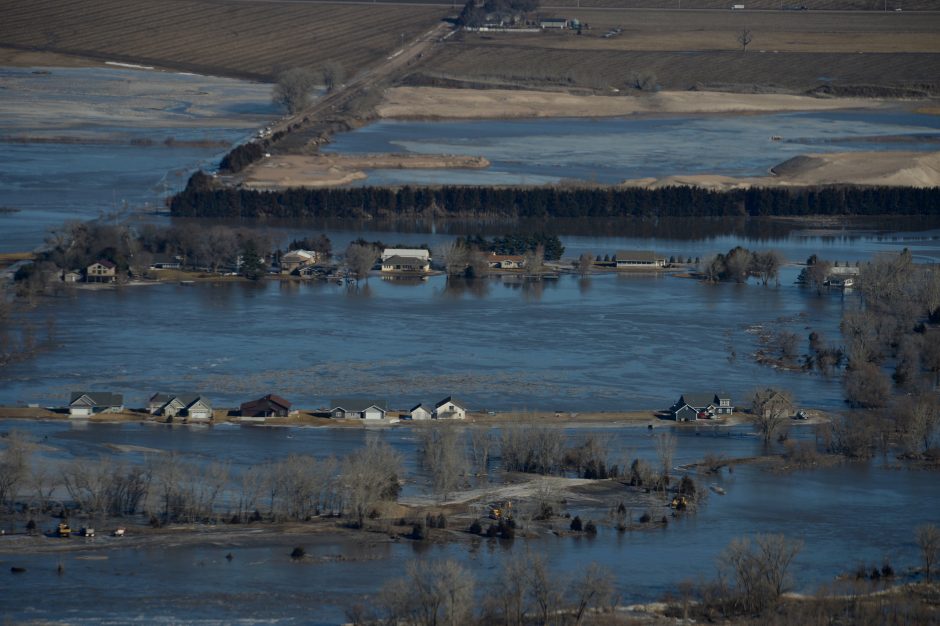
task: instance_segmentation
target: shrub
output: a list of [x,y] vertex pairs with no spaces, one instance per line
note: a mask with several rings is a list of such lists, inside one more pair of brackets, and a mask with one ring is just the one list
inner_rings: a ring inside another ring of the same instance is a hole
[[499,533],[499,529],[495,524],[490,524],[487,529],[486,536],[491,538],[496,537]]
[[585,526],[584,531],[588,534],[593,535],[597,535],[597,529],[593,521],[589,520]]
[[679,494],[695,498],[696,493],[696,487],[695,483],[693,479],[686,474],[681,480],[679,487]]
[[412,527],[412,531],[409,536],[412,540],[424,540],[427,535],[426,530],[424,525],[420,523],[414,523]]
[[583,528],[581,517],[575,516],[570,523],[570,530],[578,532],[582,532]]
[[478,535],[482,533],[482,526],[478,520],[474,520],[470,525],[467,532]]
[[305,549],[299,546],[294,548],[290,555],[292,559],[296,560],[304,558],[306,555]]
[[644,512],[639,519],[640,524],[641,523],[649,523],[651,520],[651,516],[649,512]]
[[443,529],[447,527],[447,521],[445,515],[441,512],[437,517],[436,522],[437,528]]

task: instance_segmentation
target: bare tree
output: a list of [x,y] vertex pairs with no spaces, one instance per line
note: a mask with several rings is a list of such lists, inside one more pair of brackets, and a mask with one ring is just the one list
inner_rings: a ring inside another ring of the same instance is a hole
[[668,481],[669,473],[672,469],[673,461],[677,445],[677,441],[675,435],[670,432],[666,432],[657,436],[655,443],[657,456],[659,460],[662,474],[662,482],[664,490]]
[[490,452],[494,444],[494,440],[490,428],[480,427],[469,429],[469,435],[471,451],[477,475],[486,475],[488,471]]
[[885,406],[890,398],[891,384],[886,374],[875,364],[869,362],[855,363],[851,362],[845,374],[843,380],[843,384],[846,400],[855,407],[868,408],[879,408]]
[[755,536],[753,542],[747,538],[733,540],[719,558],[719,572],[728,580],[733,581],[734,585],[735,602],[745,611],[760,612],[774,604],[790,585],[789,570],[793,561],[802,549],[802,543],[790,540],[782,534],[760,534]]
[[361,529],[366,518],[381,501],[396,500],[400,489],[399,480],[401,461],[399,456],[389,445],[372,440],[364,447],[350,454],[343,460],[341,474],[346,512],[353,517],[353,524]]
[[917,527],[916,532],[916,542],[921,552],[921,556],[924,564],[925,576],[926,580],[930,580],[933,565],[940,556],[940,529],[931,523]]
[[817,291],[817,294],[821,294],[832,267],[830,262],[818,259],[814,256],[810,258],[813,262],[807,264],[802,273],[803,279],[806,284]]
[[364,278],[368,279],[368,275],[379,255],[375,248],[371,245],[366,244],[352,243],[346,248],[345,255],[346,264],[350,271],[354,273],[357,283],[360,279]]
[[279,74],[272,93],[272,99],[274,103],[284,106],[291,115],[295,114],[307,107],[310,100],[310,92],[316,83],[316,74],[305,68],[293,68]]
[[749,29],[745,27],[740,32],[737,37],[737,41],[741,44],[743,53],[746,53],[747,47],[751,42],[753,38],[752,33]]
[[461,626],[472,621],[474,602],[474,584],[472,576],[454,560],[441,561],[412,561],[407,565],[405,579],[395,579],[383,588],[379,600],[384,609],[387,624],[405,623],[417,626]]
[[558,585],[554,576],[550,573],[544,560],[539,554],[528,554],[527,577],[528,591],[536,612],[536,623],[547,624],[551,623],[551,617],[555,615],[561,606],[563,595],[562,590]]
[[781,253],[775,250],[771,250],[764,252],[757,252],[753,254],[751,262],[752,266],[751,271],[758,276],[764,286],[768,285],[770,280],[776,280],[779,285],[779,270],[783,263],[783,257]]
[[471,250],[467,247],[457,242],[453,242],[442,247],[438,252],[437,256],[443,260],[446,272],[451,275],[464,274],[470,263],[469,259]]
[[339,61],[330,61],[325,64],[321,72],[324,85],[327,91],[332,91],[345,80],[346,75],[344,66]]
[[731,250],[724,260],[725,271],[729,277],[739,283],[747,282],[752,263],[752,253],[748,250],[739,246]]
[[940,428],[940,400],[936,394],[929,392],[904,397],[898,404],[897,410],[899,426],[902,433],[902,439],[910,452],[914,452],[921,448],[924,453],[928,452],[935,443],[935,438]]
[[590,253],[585,253],[581,254],[577,262],[577,267],[579,274],[583,277],[590,273],[594,264],[594,256]]
[[535,275],[541,274],[544,265],[545,253],[544,247],[540,244],[533,250],[531,250],[524,255],[525,259],[525,264],[526,274]]
[[589,609],[602,610],[610,607],[614,595],[613,576],[611,570],[592,562],[588,567],[583,576],[572,581],[568,591],[574,613],[575,625],[579,626],[583,623],[586,613]]
[[419,436],[422,443],[421,452],[423,463],[430,473],[434,489],[445,501],[451,492],[458,487],[467,469],[465,444],[456,427],[452,425],[435,423],[424,425],[419,432]]
[[12,510],[20,486],[26,478],[32,451],[32,446],[28,439],[18,431],[14,430],[8,433],[5,438],[5,447],[0,454],[0,507],[5,506]]
[[781,429],[786,426],[794,411],[794,404],[792,396],[788,391],[772,388],[767,388],[753,393],[751,404],[751,420],[767,444]]

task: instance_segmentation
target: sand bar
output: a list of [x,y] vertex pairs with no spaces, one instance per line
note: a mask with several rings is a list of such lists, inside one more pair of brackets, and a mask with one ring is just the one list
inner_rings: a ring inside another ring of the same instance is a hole
[[796,187],[847,184],[877,186],[896,186],[931,187],[940,186],[940,152],[865,151],[821,154],[808,154],[792,158],[772,168],[767,176],[753,177],[733,177],[718,175],[674,175],[661,178],[632,179],[624,181],[622,185],[655,188],[671,186],[691,186],[719,190],[755,187]]
[[746,94],[698,91],[662,92],[634,96],[616,95],[606,96],[518,90],[477,90],[422,87],[396,87],[387,90],[376,111],[381,118],[414,119],[481,119],[559,117],[613,117],[642,114],[762,113],[784,111],[805,111],[871,108],[886,107],[886,100],[863,98],[818,98],[806,96],[779,94]]

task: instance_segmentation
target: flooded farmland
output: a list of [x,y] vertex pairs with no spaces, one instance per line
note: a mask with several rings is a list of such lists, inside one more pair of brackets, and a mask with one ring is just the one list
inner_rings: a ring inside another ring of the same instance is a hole
[[[917,262],[940,263],[940,229],[931,221],[854,229],[841,223],[814,230],[800,224],[663,221],[653,227],[600,224],[239,224],[270,232],[281,246],[292,237],[326,232],[338,251],[357,238],[442,248],[458,234],[497,234],[541,227],[560,234],[568,258],[650,248],[668,257],[701,258],[738,246],[780,250],[787,261],[778,284],[714,285],[664,273],[601,274],[535,282],[510,277],[468,281],[436,276],[413,282],[384,281],[377,275],[357,285],[311,282],[163,284],[64,291],[27,314],[55,319],[54,341],[34,356],[0,369],[0,405],[62,406],[75,389],[106,389],[124,394],[128,406],[143,406],[154,391],[201,391],[222,408],[274,391],[303,408],[327,407],[335,396],[372,396],[401,409],[455,394],[477,410],[577,412],[666,408],[683,392],[721,388],[742,405],[756,387],[777,386],[792,390],[798,405],[838,412],[844,405],[840,378],[761,366],[753,359],[762,333],[784,330],[798,334],[802,351],[812,330],[838,343],[841,314],[860,305],[857,293],[817,294],[794,284],[802,262],[811,255],[851,264],[908,248]],[[889,458],[807,471],[775,472],[756,464],[697,480],[720,487],[694,515],[671,518],[668,526],[618,533],[598,503],[572,502],[569,512],[600,521],[596,538],[544,535],[512,542],[481,538],[438,544],[391,540],[380,533],[351,536],[276,535],[246,525],[231,533],[170,538],[102,536],[60,553],[44,538],[23,550],[24,536],[0,536],[0,614],[11,621],[255,623],[277,621],[333,625],[345,621],[345,609],[401,574],[410,559],[453,558],[468,567],[484,590],[509,556],[532,551],[543,555],[557,579],[566,582],[592,561],[611,567],[622,604],[660,599],[683,579],[700,582],[713,576],[715,558],[733,537],[782,532],[805,543],[794,569],[797,591],[811,592],[843,573],[889,559],[900,572],[917,564],[913,528],[937,520],[940,498],[933,472],[894,468]],[[0,252],[29,250],[64,219],[91,219],[105,211],[168,224],[156,208],[197,167],[213,168],[224,149],[210,143],[240,141],[272,117],[268,86],[132,70],[53,70],[50,75],[3,69],[0,96],[0,204],[19,211],[0,213]],[[687,170],[749,175],[806,150],[931,149],[940,125],[937,118],[896,111],[585,121],[557,120],[434,124],[382,122],[336,138],[331,151],[483,154],[495,164],[488,172],[375,171],[369,183],[539,183],[571,178],[612,182],[629,177],[659,175],[677,164]],[[38,462],[53,468],[110,454],[134,464],[174,453],[193,463],[226,462],[237,475],[287,455],[344,456],[374,438],[389,444],[404,457],[402,500],[427,497],[429,476],[417,461],[418,438],[409,426],[361,429],[216,426],[197,428],[137,423],[101,424],[4,420],[0,436],[20,429],[40,444]],[[765,450],[749,427],[706,427],[679,430],[674,464],[681,467],[713,453],[743,459]],[[606,424],[563,427],[569,443],[594,433],[608,442],[612,460],[654,459],[656,429]],[[56,121],[75,100],[89,115],[74,124]],[[817,433],[805,427],[791,429],[791,439],[810,441]],[[301,564],[288,557],[299,543],[311,557]],[[494,470],[493,485],[507,478]]]

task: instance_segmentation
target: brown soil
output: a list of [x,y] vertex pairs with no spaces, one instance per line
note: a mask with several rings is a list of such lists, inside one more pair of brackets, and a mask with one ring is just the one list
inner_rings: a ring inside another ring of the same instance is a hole
[[[233,3],[204,0],[174,0],[157,4],[143,0],[100,0],[92,3],[63,0],[40,0],[26,3],[15,0],[0,0],[0,43],[7,48],[30,54],[48,52],[101,61],[125,61],[211,74],[267,79],[288,67],[318,68],[328,61],[341,62],[349,76],[391,55],[401,46],[403,32],[407,40],[435,26],[449,11],[438,6],[341,4],[285,2]],[[60,64],[60,58],[26,57],[20,61]]]
[[366,155],[344,155],[324,153],[315,155],[276,155],[261,161],[247,170],[242,177],[244,187],[268,189],[295,187],[319,187],[343,185],[368,177],[362,169],[409,169],[468,168],[479,169],[488,167],[490,162],[481,157],[469,157],[450,155],[384,154]]
[[636,114],[692,113],[721,113],[828,110],[858,108],[876,108],[886,104],[881,100],[850,98],[820,98],[782,94],[751,94],[708,92],[662,92],[634,97],[577,95],[557,92],[520,90],[477,90],[424,87],[397,87],[386,91],[385,97],[377,109],[379,116],[386,118],[496,118],[567,117],[612,117]]

